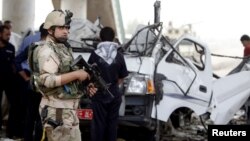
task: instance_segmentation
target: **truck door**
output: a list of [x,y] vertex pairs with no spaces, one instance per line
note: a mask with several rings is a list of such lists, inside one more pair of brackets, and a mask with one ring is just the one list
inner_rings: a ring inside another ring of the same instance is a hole
[[212,71],[210,53],[207,47],[203,45],[197,41],[188,37],[183,37],[175,43],[174,48],[176,49],[170,49],[166,55],[162,59],[158,64],[156,73],[162,74],[166,77],[166,81],[164,83],[164,87],[163,89],[164,93],[180,94],[192,99],[196,99],[202,101],[202,103],[208,103],[206,104],[208,107],[212,94],[211,90],[212,82]]

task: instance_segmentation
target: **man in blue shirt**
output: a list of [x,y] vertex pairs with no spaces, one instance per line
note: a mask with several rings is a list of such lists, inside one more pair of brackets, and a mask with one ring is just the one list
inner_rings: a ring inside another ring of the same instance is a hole
[[[22,52],[30,45],[35,42],[40,41],[41,37],[41,33],[39,28],[39,32],[35,33],[34,35],[30,35],[24,38],[23,42],[22,42],[18,51],[17,54],[18,55]],[[26,69],[29,70],[29,67],[27,63],[27,60],[26,60],[21,63],[21,67],[22,69]],[[40,27],[41,29],[41,26]]]

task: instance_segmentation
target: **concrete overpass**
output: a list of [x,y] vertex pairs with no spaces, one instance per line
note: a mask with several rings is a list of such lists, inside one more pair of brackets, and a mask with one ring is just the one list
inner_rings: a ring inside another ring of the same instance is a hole
[[[86,18],[91,21],[95,21],[97,17],[101,17],[101,23],[105,26],[109,26],[114,28],[117,32],[119,39],[123,41],[124,39],[124,29],[121,15],[120,4],[119,0],[51,0],[52,3],[54,7],[54,9],[61,9],[65,10],[66,9],[71,10],[74,14],[73,18],[81,18],[86,19]],[[13,31],[19,34],[28,29],[33,29],[34,27],[35,11],[35,0],[2,0],[2,20],[11,20],[13,23]]]

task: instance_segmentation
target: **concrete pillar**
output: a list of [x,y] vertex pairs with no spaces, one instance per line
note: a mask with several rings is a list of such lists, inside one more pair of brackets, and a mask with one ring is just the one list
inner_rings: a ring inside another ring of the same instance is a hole
[[61,9],[61,0],[52,0],[52,2],[54,9]]
[[101,24],[103,24],[105,26],[109,26],[116,30],[115,22],[114,17],[112,5],[112,0],[88,0],[87,5],[87,19],[93,22],[97,19],[98,15],[101,19]]
[[[2,10],[0,10],[0,19],[2,22]],[[0,9],[2,9],[2,0],[0,0]]]
[[24,31],[25,31],[30,28],[31,29],[35,28],[34,27],[35,9],[35,0],[1,0],[3,1],[2,12],[2,17],[3,21],[8,20],[12,21],[13,25],[13,27],[12,31],[20,34],[21,33]]
[[64,10],[71,10],[69,11],[73,12],[73,18],[77,18],[86,19],[87,11],[87,0],[61,0],[61,9]]
[[114,21],[115,23],[117,36],[120,42],[123,43],[125,42],[125,34],[123,22],[123,19],[121,11],[120,2],[119,0],[112,0],[114,19]]

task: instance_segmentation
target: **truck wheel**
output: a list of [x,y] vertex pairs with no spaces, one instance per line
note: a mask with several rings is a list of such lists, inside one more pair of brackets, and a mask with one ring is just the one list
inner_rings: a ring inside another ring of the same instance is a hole
[[159,120],[155,121],[157,122],[157,126],[155,132],[154,141],[158,141],[165,140],[164,138],[167,138],[172,135],[172,134],[175,130],[174,125],[173,127],[172,122],[170,118],[167,122],[164,122]]

